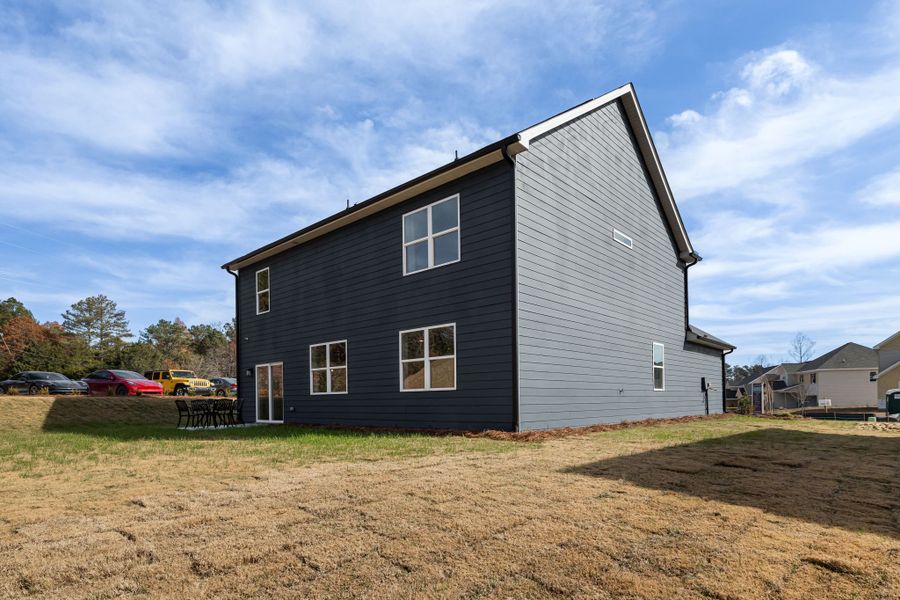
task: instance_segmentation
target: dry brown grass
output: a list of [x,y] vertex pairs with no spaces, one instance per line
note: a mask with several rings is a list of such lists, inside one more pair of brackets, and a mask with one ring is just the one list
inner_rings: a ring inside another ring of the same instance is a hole
[[[900,597],[900,496],[898,487],[900,438],[895,432],[857,430],[852,424],[732,418],[610,431],[514,447],[506,452],[439,451],[413,458],[343,461],[272,465],[273,456],[244,454],[236,475],[191,484],[163,478],[155,487],[140,483],[140,495],[131,494],[129,470],[140,472],[169,468],[168,457],[125,455],[116,470],[95,455],[92,466],[79,463],[72,476],[45,475],[43,494],[66,496],[94,478],[102,478],[112,500],[85,510],[77,496],[68,507],[17,494],[15,502],[32,507],[9,518],[5,499],[0,528],[0,597],[150,597],[595,598],[851,598],[892,599]],[[3,496],[16,481],[4,479]],[[199,464],[211,457],[193,454]]]

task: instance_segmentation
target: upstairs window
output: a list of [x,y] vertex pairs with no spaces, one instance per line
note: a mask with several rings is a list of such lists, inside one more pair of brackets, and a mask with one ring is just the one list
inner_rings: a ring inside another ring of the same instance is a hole
[[442,325],[400,332],[400,391],[447,390],[456,389],[455,330],[455,324]]
[[460,257],[459,196],[456,195],[403,215],[403,260],[404,276],[459,261]]
[[314,345],[310,346],[310,389],[312,394],[347,394],[347,341],[343,340]]
[[630,249],[634,248],[633,247],[633,241],[631,237],[614,228],[613,231],[613,239],[617,242],[625,246]]
[[270,304],[270,293],[269,268],[265,268],[256,272],[256,314],[263,314],[269,312]]
[[665,372],[664,349],[664,344],[653,342],[652,347],[653,373],[653,386],[654,391],[665,391]]
[[817,375],[816,373],[812,373],[810,376],[810,382],[814,384],[817,383]]

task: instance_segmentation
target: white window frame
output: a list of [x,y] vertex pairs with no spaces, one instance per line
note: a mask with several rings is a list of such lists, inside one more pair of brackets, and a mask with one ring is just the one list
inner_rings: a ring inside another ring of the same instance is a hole
[[[284,414],[286,411],[286,397],[284,397],[284,362],[273,362],[271,363],[256,364],[254,367],[254,378],[253,383],[254,387],[255,407],[255,411],[256,421],[262,423],[273,423],[277,424],[284,423]],[[282,372],[282,420],[276,420],[271,419],[274,405],[273,399],[272,372],[272,367],[281,366]],[[269,395],[266,401],[268,404],[269,419],[263,420],[259,418],[259,396],[258,371],[260,367],[266,368],[268,372],[268,383]]]
[[[347,339],[327,342],[316,343],[309,346],[309,387],[310,395],[344,395],[349,393],[349,345]],[[345,347],[345,365],[342,366],[332,367],[330,363],[330,346],[343,343]],[[346,383],[344,391],[332,391],[332,377],[331,372],[332,368],[343,368],[345,371],[345,381]],[[314,347],[326,345],[326,366],[313,368],[312,360],[312,350]],[[326,371],[327,391],[323,392],[315,392],[313,385],[313,373],[316,371]]]
[[[268,313],[271,309],[271,274],[268,267],[257,270],[255,274],[256,298],[256,314],[259,315]],[[267,278],[268,288],[261,290],[259,288],[259,283],[258,274],[264,271],[267,271]],[[264,311],[260,311],[260,307],[259,298],[262,293],[268,294],[268,308]]]
[[[456,359],[459,351],[458,344],[456,322],[438,325],[418,327],[400,331],[398,335],[399,381],[399,392],[453,391],[457,389],[458,372]],[[433,329],[451,327],[453,331],[454,354],[433,358],[438,359],[453,359],[454,380],[452,387],[435,388],[431,387],[431,371],[429,351],[429,332]],[[403,383],[403,365],[407,363],[424,361],[425,383],[424,388],[405,389]],[[424,331],[424,358],[403,359],[403,334],[419,331]]]
[[633,239],[629,236],[617,229],[613,227],[613,239],[620,244],[630,249],[633,249]]
[[[461,262],[461,232],[460,209],[460,195],[457,193],[415,210],[402,214],[402,259],[404,276],[413,275],[437,268]],[[432,231],[432,208],[436,205],[456,198],[457,212],[457,226],[436,232]],[[457,232],[457,259],[437,265],[434,264],[434,239],[450,233]],[[428,258],[428,267],[410,272],[407,267],[407,247],[420,243],[427,240]],[[427,232],[425,236],[406,242],[405,227],[406,217],[426,210]]]
[[[665,391],[666,380],[665,353],[665,347],[664,343],[652,342],[651,354],[652,378],[653,391]],[[655,363],[655,349],[658,345],[662,350],[662,366],[657,366]],[[656,388],[655,377],[655,373],[658,368],[662,371],[662,388]]]

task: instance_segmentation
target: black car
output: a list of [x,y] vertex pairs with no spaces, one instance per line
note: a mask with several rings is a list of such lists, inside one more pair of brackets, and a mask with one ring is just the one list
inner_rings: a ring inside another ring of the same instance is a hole
[[59,373],[51,372],[29,371],[16,374],[13,378],[0,382],[0,392],[7,393],[12,390],[33,395],[40,393],[42,389],[46,388],[50,394],[87,394],[88,386],[84,382],[71,380]]

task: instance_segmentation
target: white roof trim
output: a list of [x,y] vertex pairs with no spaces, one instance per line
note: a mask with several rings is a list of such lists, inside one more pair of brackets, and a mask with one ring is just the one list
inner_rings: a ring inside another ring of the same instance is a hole
[[873,346],[873,350],[879,350],[881,346],[885,345],[891,342],[896,338],[900,337],[900,330],[894,334],[890,336],[886,339]]
[[554,129],[570,122],[613,101],[620,100],[633,131],[638,145],[666,217],[672,227],[682,260],[694,252],[678,210],[640,106],[633,85],[629,83],[619,88],[573,108],[524,130],[519,133],[520,139],[518,144],[510,147],[510,154],[527,150],[534,139]]
[[897,361],[892,365],[881,371],[876,375],[876,379],[878,379],[883,375],[884,375],[898,367],[900,367],[900,361]]
[[[679,213],[637,98],[633,85],[629,83],[615,90],[588,101],[526,129],[515,135],[518,139],[510,142],[506,149],[510,157],[527,151],[533,140],[588,113],[614,101],[621,101],[625,113],[665,216],[673,232],[680,259],[686,262],[700,260],[696,256]],[[398,203],[504,159],[502,151],[498,149],[444,171],[410,186],[402,184],[396,192],[361,209],[327,221],[306,231],[288,236],[266,250],[259,249],[223,265],[231,269],[238,269],[253,264]]]

